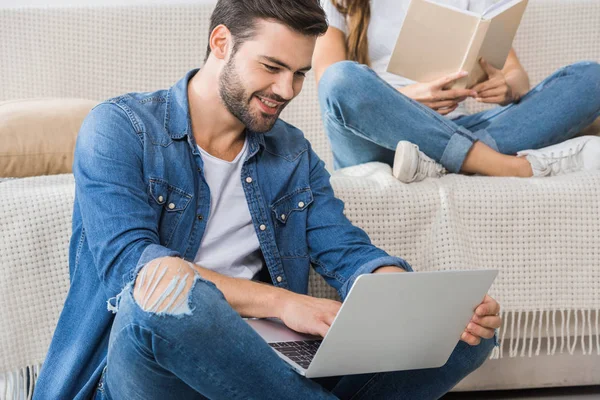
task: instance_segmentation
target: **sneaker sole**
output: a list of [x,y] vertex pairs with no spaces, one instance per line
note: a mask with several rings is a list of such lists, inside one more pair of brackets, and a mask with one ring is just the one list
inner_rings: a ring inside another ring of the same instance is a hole
[[413,144],[403,141],[398,143],[395,154],[393,166],[393,176],[400,181],[404,183],[409,183],[413,182],[416,171],[410,160],[416,157],[414,154],[416,150]]

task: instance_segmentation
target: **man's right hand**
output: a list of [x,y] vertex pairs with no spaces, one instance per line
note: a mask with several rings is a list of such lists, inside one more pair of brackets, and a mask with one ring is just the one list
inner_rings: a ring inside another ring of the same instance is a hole
[[468,97],[476,97],[478,93],[470,89],[444,89],[458,79],[465,77],[468,73],[462,71],[433,81],[432,82],[418,83],[398,89],[398,91],[410,98],[421,103],[426,106],[436,111],[442,115],[446,115],[453,111],[457,108],[459,103],[463,101]]
[[324,337],[336,316],[342,304],[338,301],[313,297],[289,292],[284,298],[279,317],[286,326],[298,332]]

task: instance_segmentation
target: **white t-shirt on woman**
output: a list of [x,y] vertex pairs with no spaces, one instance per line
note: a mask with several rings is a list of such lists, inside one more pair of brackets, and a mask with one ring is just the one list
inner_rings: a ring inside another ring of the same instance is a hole
[[[394,87],[399,88],[415,83],[415,82],[406,78],[386,72],[387,67],[410,2],[410,0],[371,0],[371,17],[367,33],[368,43],[368,53],[372,69],[383,79]],[[488,7],[499,0],[435,0],[439,3],[447,4],[460,9],[469,10],[478,13],[482,13]],[[329,22],[330,26],[340,30],[345,34],[349,33],[345,17],[336,9],[331,0],[320,0]],[[454,118],[466,114],[466,110],[462,102],[457,109],[447,117]]]

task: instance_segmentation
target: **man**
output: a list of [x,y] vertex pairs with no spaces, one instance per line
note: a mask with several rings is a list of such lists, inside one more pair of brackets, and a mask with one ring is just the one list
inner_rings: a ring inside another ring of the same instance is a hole
[[128,94],[100,104],[87,116],[79,134],[74,165],[76,189],[70,257],[71,287],[37,386],[35,398],[180,399],[214,398],[303,399],[366,397],[438,398],[485,360],[493,345],[491,338],[499,325],[498,304],[488,296],[480,306],[447,364],[443,368],[311,380],[294,373],[240,317],[279,317],[287,326],[301,332],[325,335],[341,304],[335,301],[306,296],[310,263],[345,298],[359,274],[411,271],[409,264],[373,246],[364,232],[353,226],[343,215],[343,203],[334,197],[325,168],[299,130],[278,119],[280,112],[301,90],[305,74],[310,68],[316,38],[328,28],[317,0],[220,0],[212,16],[207,60],[201,70],[193,70],[167,91]]

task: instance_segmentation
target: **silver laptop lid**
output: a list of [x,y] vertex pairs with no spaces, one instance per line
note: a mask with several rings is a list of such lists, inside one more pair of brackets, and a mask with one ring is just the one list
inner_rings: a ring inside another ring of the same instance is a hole
[[357,279],[319,349],[306,372],[306,377],[315,377],[440,367],[445,364],[472,316],[475,308],[483,299],[497,274],[498,270],[478,270],[474,271],[447,271],[362,275]]

